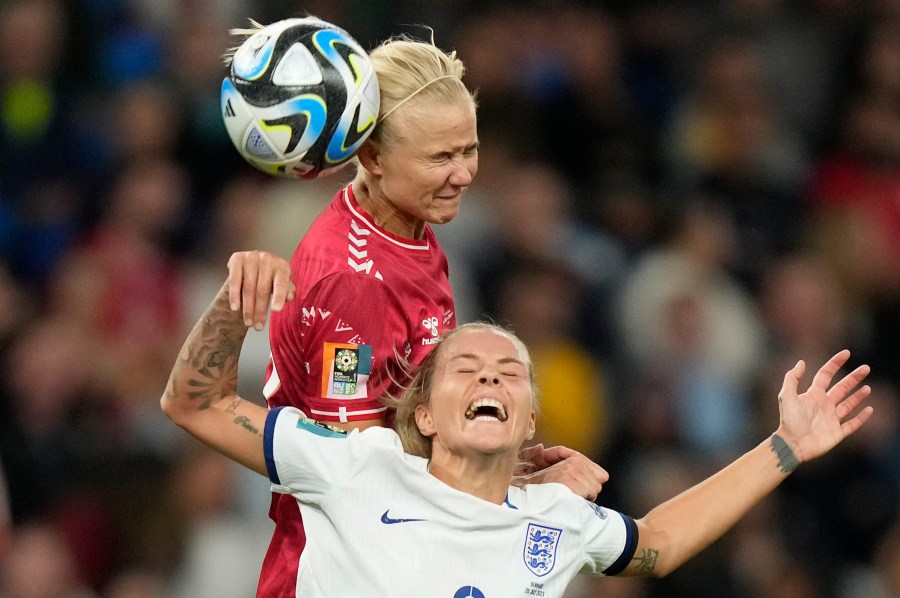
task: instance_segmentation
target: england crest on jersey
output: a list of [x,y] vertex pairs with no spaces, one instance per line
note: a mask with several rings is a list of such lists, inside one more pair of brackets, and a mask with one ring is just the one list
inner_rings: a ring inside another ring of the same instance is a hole
[[545,576],[553,569],[558,545],[563,530],[529,523],[526,534],[523,556],[526,567],[538,577]]

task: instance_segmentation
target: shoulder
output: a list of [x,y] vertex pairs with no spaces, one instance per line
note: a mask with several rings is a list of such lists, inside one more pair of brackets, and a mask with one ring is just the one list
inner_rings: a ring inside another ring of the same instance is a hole
[[352,445],[388,452],[405,454],[399,437],[393,429],[379,426],[370,427],[362,431],[355,429],[348,431],[333,426],[326,422],[311,419],[305,415],[303,411],[291,406],[279,406],[270,410],[267,420],[266,435],[279,435],[283,437],[287,434],[309,438],[316,442],[338,441]]
[[342,196],[342,189],[311,224],[298,245],[295,253],[295,257],[307,254],[314,253],[324,247],[334,246],[337,241],[341,241],[342,248],[345,244],[352,215],[345,205]]
[[329,305],[336,307],[344,305],[350,308],[355,312],[363,313],[372,311],[397,310],[404,311],[403,306],[408,299],[396,284],[388,284],[372,276],[362,276],[357,272],[343,268],[336,267],[331,271],[323,274],[301,297],[301,302],[310,297],[326,299]]
[[511,497],[514,490],[526,500],[534,504],[540,504],[560,502],[564,502],[568,504],[575,504],[579,501],[586,500],[573,493],[566,485],[556,482],[549,482],[537,484],[527,484],[521,487],[511,487]]
[[588,500],[574,493],[563,484],[551,482],[539,484],[529,484],[521,488],[511,487],[509,491],[510,502],[516,505],[515,500],[519,501],[523,508],[534,513],[551,513],[555,514],[564,513],[575,520],[597,517],[605,519],[607,510]]
[[349,434],[355,434],[367,443],[376,446],[383,447],[388,450],[403,452],[401,441],[397,433],[391,428],[380,426],[373,426],[362,431],[354,430]]
[[348,433],[348,439],[356,444],[353,450],[358,456],[359,463],[366,463],[360,468],[365,469],[370,473],[379,472],[379,475],[390,477],[394,479],[407,479],[410,483],[414,479],[421,479],[421,475],[427,476],[427,459],[405,453],[399,436],[393,429],[388,427],[374,426],[361,431],[355,430]]

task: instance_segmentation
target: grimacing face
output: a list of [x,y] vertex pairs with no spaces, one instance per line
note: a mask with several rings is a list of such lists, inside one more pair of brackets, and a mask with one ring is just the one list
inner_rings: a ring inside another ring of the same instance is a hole
[[402,217],[411,223],[422,222],[433,224],[443,224],[453,219],[458,213],[463,194],[472,182],[478,167],[478,145],[475,104],[468,96],[450,104],[424,98],[415,98],[391,115],[392,133],[389,140],[378,154],[376,168],[379,191]]
[[525,356],[507,335],[491,330],[471,330],[453,336],[443,341],[434,374],[430,400],[416,409],[416,422],[422,434],[432,438],[432,458],[438,458],[441,453],[455,455],[503,455],[515,457],[524,441],[534,436],[536,415],[531,383]]

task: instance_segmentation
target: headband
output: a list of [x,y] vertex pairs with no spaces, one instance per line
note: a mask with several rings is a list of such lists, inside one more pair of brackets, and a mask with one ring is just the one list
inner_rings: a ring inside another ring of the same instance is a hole
[[431,84],[443,79],[454,78],[459,78],[455,75],[442,75],[425,83],[406,97],[385,113],[380,115],[377,120],[378,123],[382,122],[391,114]]

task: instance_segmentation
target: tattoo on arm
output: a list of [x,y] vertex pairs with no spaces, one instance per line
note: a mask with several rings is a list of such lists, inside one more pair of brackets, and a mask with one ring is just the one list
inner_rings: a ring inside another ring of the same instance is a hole
[[779,435],[773,434],[771,437],[771,449],[776,455],[778,459],[778,466],[781,471],[785,473],[791,473],[799,466],[799,462],[793,451]]
[[640,554],[636,555],[631,560],[636,563],[636,570],[643,572],[651,572],[654,570],[658,560],[659,554],[659,549],[647,548],[642,550]]
[[[208,409],[212,404],[226,396],[234,394],[237,383],[237,367],[240,350],[247,327],[231,311],[225,294],[217,298],[194,328],[179,354],[171,375],[167,392],[169,398],[185,397],[199,410]],[[229,407],[231,413],[238,405],[237,401]]]
[[234,423],[242,427],[252,434],[258,436],[260,435],[259,431],[252,423],[250,419],[244,416],[239,416],[234,419]]

